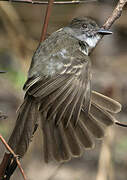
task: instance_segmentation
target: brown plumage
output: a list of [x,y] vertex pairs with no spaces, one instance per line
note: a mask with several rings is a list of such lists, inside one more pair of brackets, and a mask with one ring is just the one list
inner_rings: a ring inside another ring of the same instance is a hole
[[[112,114],[120,111],[121,107],[119,103],[101,94],[94,91],[92,93],[88,93],[90,90],[89,85],[90,81],[88,77],[90,72],[86,72],[90,67],[86,69],[87,65],[84,72],[83,66],[83,77],[79,74],[77,69],[77,75],[72,74],[72,75],[64,77],[60,76],[53,80],[48,83],[49,79],[45,84],[48,84],[48,90],[43,92],[43,88],[47,88],[40,81],[36,87],[36,91],[34,91],[34,87],[29,88],[23,104],[17,113],[19,113],[15,128],[11,136],[8,144],[12,147],[16,154],[18,154],[22,157],[26,151],[28,147],[30,141],[32,137],[40,116],[41,121],[43,134],[44,154],[44,158],[46,162],[48,162],[53,159],[60,162],[68,161],[73,157],[78,157],[82,155],[83,150],[90,149],[94,147],[94,142],[93,137],[99,139],[104,137],[104,126],[112,125],[116,121]],[[57,78],[62,78],[65,82],[62,84],[56,82],[62,82]],[[58,87],[52,89],[53,86]],[[89,101],[90,96],[91,96],[91,101]],[[36,95],[34,98],[34,93]],[[88,94],[91,94],[89,97]],[[82,81],[82,77],[84,78]],[[81,71],[81,69],[78,70]]]
[[[9,140],[9,144],[15,152],[17,154],[21,157],[24,155],[28,148],[30,142],[37,128],[39,121],[41,122],[43,141],[43,148],[45,163],[54,160],[60,162],[68,161],[72,158],[81,156],[84,150],[90,149],[94,147],[94,138],[100,139],[104,137],[104,133],[105,127],[112,125],[116,121],[113,115],[121,110],[121,105],[116,101],[101,94],[91,90],[91,64],[89,56],[88,56],[95,43],[95,46],[100,37],[97,33],[98,27],[95,22],[86,18],[82,20],[80,19],[77,25],[73,27],[77,21],[74,21],[69,28],[62,29],[54,33],[42,43],[39,46],[33,57],[28,75],[28,79],[23,87],[26,93],[23,103],[18,112],[18,116],[14,130]],[[87,25],[89,30],[90,27],[90,32],[86,31],[85,37],[92,37],[87,34],[92,32],[92,36],[94,36],[96,42],[91,45],[88,39],[81,41],[81,37],[77,34],[80,32],[75,30],[78,25],[78,30],[82,30],[79,26],[83,24],[83,23]]]

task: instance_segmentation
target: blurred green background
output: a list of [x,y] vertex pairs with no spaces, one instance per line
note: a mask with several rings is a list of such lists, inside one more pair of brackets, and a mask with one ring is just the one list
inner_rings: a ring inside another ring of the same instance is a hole
[[[6,2],[0,1],[0,69],[8,72],[0,75],[0,110],[1,110],[8,115],[8,119],[0,121],[0,132],[7,141],[13,129],[17,115],[16,114],[16,110],[23,100],[24,93],[22,90],[23,85],[27,77],[27,73],[32,56],[38,45],[44,19],[46,9],[46,5],[37,5]],[[102,141],[97,142],[95,149],[84,153],[84,156],[78,159],[73,159],[68,163],[62,164],[60,167],[57,163],[45,164],[43,160],[43,142],[41,132],[42,131],[38,130],[32,142],[28,151],[22,161],[23,168],[29,180],[89,180],[127,180],[127,129],[125,128],[115,126],[108,129],[103,143]],[[122,122],[127,123],[127,8],[126,6],[119,20],[115,22],[111,29],[114,32],[112,36],[105,36],[91,55],[92,63],[92,71],[93,75],[92,82],[92,88],[119,101],[123,106],[122,110],[116,118]],[[68,24],[73,17],[82,16],[89,16],[94,18],[101,26],[110,15],[117,2],[116,0],[111,1],[109,0],[99,0],[96,2],[91,2],[78,5],[54,5],[52,12],[48,29],[48,35],[60,28]],[[12,179],[17,180],[23,179],[18,169],[13,175]],[[0,159],[2,159],[5,150],[0,141]]]

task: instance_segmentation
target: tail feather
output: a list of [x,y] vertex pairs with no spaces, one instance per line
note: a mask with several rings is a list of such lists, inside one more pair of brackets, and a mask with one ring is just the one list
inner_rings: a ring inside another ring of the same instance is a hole
[[22,106],[21,105],[21,110],[19,110],[19,112],[15,127],[11,136],[8,143],[10,146],[14,151],[17,154],[21,157],[24,155],[27,150],[29,144],[32,138],[34,131],[35,133],[35,128],[38,123],[38,116],[39,112],[37,111],[37,107],[32,98],[27,98],[24,102]]
[[52,137],[49,125],[50,124],[46,122],[46,120],[47,112],[45,112],[47,111],[43,112],[43,114],[41,114],[41,119],[42,125],[41,123],[42,127],[43,131],[42,130],[43,134],[43,148],[44,146],[43,150],[44,154],[44,158],[45,162],[47,162],[48,163],[51,158],[51,148],[53,143],[52,142]]
[[23,131],[27,117],[27,113],[28,113],[31,106],[31,102],[29,102],[26,100],[25,100],[22,105],[21,108],[23,109],[19,110],[19,112],[15,126],[10,138],[9,139],[8,143],[9,145],[14,151],[16,154],[17,145],[20,141],[20,138],[23,132]]

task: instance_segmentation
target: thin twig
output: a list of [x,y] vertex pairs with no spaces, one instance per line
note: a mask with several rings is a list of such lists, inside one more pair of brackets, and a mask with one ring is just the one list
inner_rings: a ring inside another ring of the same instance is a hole
[[119,0],[119,1],[116,7],[111,15],[108,19],[104,24],[102,27],[105,29],[109,29],[116,20],[121,16],[123,9],[123,8],[127,2],[127,0]]
[[[67,1],[55,1],[54,4],[59,4],[57,5],[62,4],[66,4],[64,5],[69,4],[79,4],[83,3],[81,4],[85,3],[94,2],[99,0],[75,0],[69,1],[71,0]],[[48,4],[48,1],[34,0],[0,0],[1,1],[7,1],[21,3],[26,3],[35,4],[42,5],[40,4],[44,5],[42,4]]]
[[41,36],[40,41],[41,42],[45,39],[47,31],[49,20],[51,12],[51,10],[54,0],[49,0],[48,6],[47,6],[45,18],[44,22]]
[[[18,161],[18,157],[10,147],[2,136],[0,134],[0,139],[8,151],[12,154],[16,161],[22,175],[24,179],[25,180],[26,180],[26,177],[24,172],[21,166],[21,164],[19,160]],[[9,158],[9,157],[8,156],[8,158]],[[1,178],[1,177],[0,176],[0,178]]]
[[[119,0],[115,8],[112,13],[102,27],[102,28],[107,30],[110,29],[110,28],[114,23],[117,19],[119,19],[122,13],[123,9],[127,2],[127,0]],[[100,37],[103,38],[103,35]],[[99,40],[98,43],[96,45],[100,42]]]

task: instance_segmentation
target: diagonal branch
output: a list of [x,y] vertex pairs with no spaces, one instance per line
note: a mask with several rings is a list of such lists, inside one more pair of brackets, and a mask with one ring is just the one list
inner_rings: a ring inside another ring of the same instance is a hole
[[[124,7],[127,3],[127,0],[119,0],[115,8],[112,13],[102,27],[102,28],[107,30],[111,28],[110,27],[114,24],[117,19],[119,19],[122,13]],[[103,38],[103,35],[100,37]],[[99,40],[98,43],[100,42]]]
[[117,5],[112,14],[104,24],[102,27],[105,29],[109,29],[112,25],[121,15],[122,14],[123,8],[126,4],[127,2],[127,0],[119,0],[119,1]]

